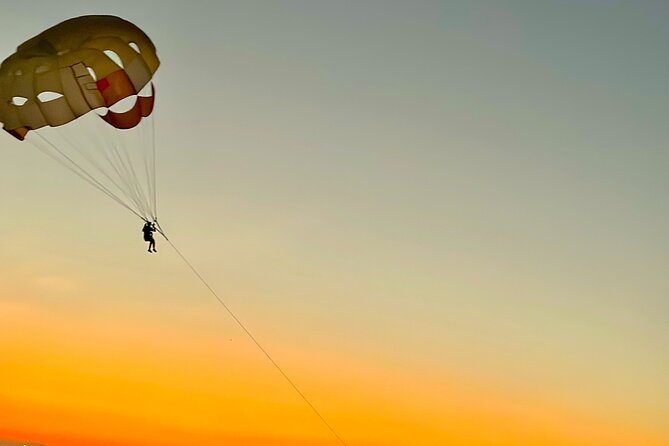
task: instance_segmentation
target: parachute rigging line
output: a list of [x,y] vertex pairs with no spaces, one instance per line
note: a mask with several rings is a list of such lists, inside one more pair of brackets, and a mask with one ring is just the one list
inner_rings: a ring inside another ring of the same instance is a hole
[[113,192],[93,177],[54,144],[36,131],[36,136],[38,137],[61,155],[64,159],[60,158],[47,149],[37,144],[32,144],[39,150],[93,186],[141,219],[145,220],[141,215],[127,204]]
[[148,177],[150,182],[152,181],[151,187],[152,195],[152,199],[154,215],[154,219],[157,221],[158,215],[157,217],[156,182],[156,151],[155,128],[155,120],[153,117],[153,113],[149,117],[151,124],[151,153],[152,169],[151,173]]
[[177,254],[215,298],[218,302],[226,311],[266,357],[293,389],[310,408],[315,414],[343,446],[347,446],[347,444],[343,439],[312,403],[307,397],[260,343],[256,338],[219,295],[215,291],[192,264],[165,234],[157,221],[156,224],[159,232],[171,246]]
[[[156,167],[154,119],[151,115],[148,122],[122,137],[114,132],[103,133],[104,127],[97,132],[95,126],[105,125],[95,114],[91,113],[88,118],[94,127],[90,128],[83,126],[73,133],[68,133],[68,129],[62,127],[58,132],[52,131],[44,133],[40,131],[32,132],[27,141],[44,153],[101,191],[144,221],[157,220],[156,201]],[[139,165],[136,170],[135,164]]]

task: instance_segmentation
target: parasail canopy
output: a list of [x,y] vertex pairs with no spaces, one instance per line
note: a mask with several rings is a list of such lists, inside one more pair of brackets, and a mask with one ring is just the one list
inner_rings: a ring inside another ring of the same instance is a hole
[[114,127],[121,129],[132,128],[152,112],[154,100],[152,95],[137,95],[151,80],[159,65],[155,47],[145,33],[133,24],[118,17],[105,15],[92,15],[69,19],[46,30],[20,45],[16,52],[3,61],[0,67],[0,120],[3,124],[3,128],[17,138],[23,140],[29,131],[48,126],[54,127],[67,124],[94,109],[107,108],[128,97],[138,96],[133,107],[122,112],[108,111],[102,118]]

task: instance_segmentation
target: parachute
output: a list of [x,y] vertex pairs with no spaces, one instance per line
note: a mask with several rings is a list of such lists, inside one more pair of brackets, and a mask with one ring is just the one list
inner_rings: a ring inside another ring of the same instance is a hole
[[160,64],[154,45],[146,34],[135,25],[118,17],[106,15],[91,15],[69,19],[46,30],[22,44],[0,66],[0,120],[4,129],[20,141],[26,140],[144,220],[157,220],[155,189],[155,151],[153,114],[155,95],[152,79]]

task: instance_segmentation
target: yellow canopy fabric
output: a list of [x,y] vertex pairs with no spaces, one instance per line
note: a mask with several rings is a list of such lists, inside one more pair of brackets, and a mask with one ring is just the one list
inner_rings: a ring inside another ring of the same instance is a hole
[[[22,140],[29,131],[46,126],[58,126],[68,123],[96,108],[109,107],[127,97],[135,95],[150,82],[160,63],[154,45],[145,33],[135,25],[118,17],[105,15],[92,15],[72,18],[50,28],[22,44],[0,66],[0,119],[5,130]],[[102,118],[116,128],[131,128],[138,124],[141,118],[149,115],[153,107],[153,97],[139,97],[132,110],[122,113],[109,112]]]

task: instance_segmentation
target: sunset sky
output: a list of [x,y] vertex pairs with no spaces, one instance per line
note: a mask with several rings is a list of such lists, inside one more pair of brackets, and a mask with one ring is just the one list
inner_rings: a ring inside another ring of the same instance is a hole
[[[162,63],[155,78],[159,216],[168,235],[350,446],[663,446],[669,444],[669,5],[666,1],[569,0],[409,1],[0,1],[0,60],[12,54],[20,43],[68,17],[112,13],[135,23],[153,39]],[[27,144],[1,133],[0,147],[0,444],[39,444],[47,446],[333,446],[340,444],[161,237],[157,254],[149,255],[141,236],[142,221]]]

